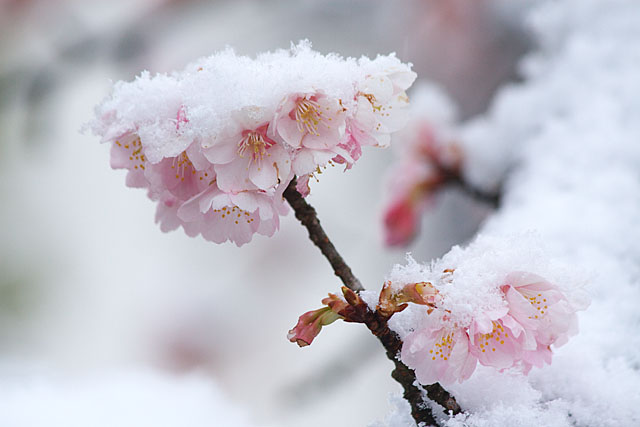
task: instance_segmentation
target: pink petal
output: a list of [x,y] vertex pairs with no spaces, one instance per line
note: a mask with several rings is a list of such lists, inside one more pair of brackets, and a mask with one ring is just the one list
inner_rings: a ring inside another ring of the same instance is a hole
[[202,152],[208,161],[216,165],[226,164],[232,161],[238,157],[237,150],[238,152],[238,143],[240,140],[240,136],[236,136],[216,141],[215,144],[207,148],[203,148]]
[[254,187],[249,178],[249,159],[237,157],[234,161],[226,164],[219,164],[214,166],[217,178],[217,184],[220,189],[227,192],[247,190],[254,188]]
[[299,129],[295,120],[292,120],[288,117],[282,117],[276,124],[276,130],[278,135],[289,145],[294,148],[299,147],[302,143],[302,139],[305,133]]

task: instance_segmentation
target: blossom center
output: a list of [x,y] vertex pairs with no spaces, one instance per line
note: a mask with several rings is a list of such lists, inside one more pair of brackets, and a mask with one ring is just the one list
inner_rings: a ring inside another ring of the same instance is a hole
[[429,351],[433,361],[435,361],[438,357],[446,362],[450,356],[452,350],[453,342],[453,335],[450,331],[450,333],[441,336],[441,339],[435,343],[435,347]]
[[171,168],[175,170],[175,178],[183,183],[186,175],[187,177],[190,171],[191,175],[195,175],[196,171],[192,163],[187,156],[186,152],[182,152],[182,153],[174,158]]
[[376,97],[372,94],[362,94],[371,104],[373,108],[374,111],[376,111],[380,112],[382,109],[382,105],[378,104],[377,103]]
[[250,216],[252,215],[248,212],[243,210],[236,206],[230,207],[225,206],[220,209],[213,209],[213,214],[219,216],[223,219],[234,224],[238,225],[241,221],[245,221],[248,224],[250,224],[256,220]]
[[[547,303],[547,299],[543,297],[544,296],[540,293],[536,294],[531,294],[532,296],[523,295],[530,303],[539,313],[540,315],[544,315],[548,307]],[[529,316],[530,319],[537,319],[541,316],[535,315],[533,316]]]
[[250,160],[260,162],[266,153],[267,149],[275,144],[272,141],[265,137],[263,133],[256,131],[245,131],[241,140],[238,145],[238,156],[243,157],[247,154],[251,156]]
[[319,104],[313,100],[303,99],[297,103],[294,114],[298,129],[303,133],[305,132],[319,137],[319,125],[325,121]]
[[477,340],[482,353],[484,353],[488,350],[495,352],[496,350],[496,346],[504,345],[504,339],[508,338],[508,334],[504,331],[504,327],[500,324],[495,323],[497,322],[493,322],[493,329],[491,333],[485,334],[480,334]]
[[137,136],[133,140],[127,143],[121,142],[117,140],[115,142],[116,145],[126,150],[130,150],[129,160],[133,163],[134,169],[139,170],[145,170],[146,157],[142,152],[142,147],[140,138]]

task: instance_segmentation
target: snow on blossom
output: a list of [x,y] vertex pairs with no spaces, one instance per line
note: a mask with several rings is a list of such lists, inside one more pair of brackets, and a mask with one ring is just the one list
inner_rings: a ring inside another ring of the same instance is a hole
[[355,141],[364,146],[368,145],[385,147],[389,145],[391,133],[401,129],[405,125],[409,118],[408,114],[400,114],[396,112],[408,109],[409,101],[405,92],[411,85],[415,78],[415,74],[391,61],[389,57],[385,58],[378,57],[377,59],[385,64],[385,70],[380,70],[379,65],[367,59],[363,59],[363,67],[370,70],[357,93],[357,109],[354,117],[349,120],[352,135]]
[[131,83],[117,82],[111,95],[96,108],[96,118],[87,126],[106,143],[112,144],[111,163],[113,168],[127,169],[127,186],[147,189],[149,197],[158,203],[156,218],[164,232],[182,227],[188,235],[202,235],[205,239],[220,243],[229,240],[241,245],[250,241],[254,233],[270,236],[279,228],[279,216],[286,213],[282,199],[283,191],[297,174],[299,178],[297,189],[305,197],[309,192],[308,179],[332,161],[350,167],[360,158],[363,145],[386,146],[392,132],[399,130],[406,121],[408,101],[405,92],[416,77],[410,66],[397,59],[394,54],[374,58],[343,58],[335,54],[323,55],[313,51],[307,40],[288,49],[260,54],[255,59],[238,55],[229,49],[195,61],[180,72],[152,76],[146,71]]
[[[434,309],[430,312],[417,305],[397,314],[388,323],[404,339],[401,360],[415,370],[418,380],[427,385],[437,381],[446,384],[467,380],[478,363],[501,370],[518,367],[527,374],[532,366],[542,367],[545,362],[550,363],[552,354],[551,345],[560,346],[578,331],[576,311],[585,308],[583,295],[574,279],[562,274],[563,268],[549,263],[534,236],[525,235],[509,238],[481,236],[466,248],[455,247],[441,259],[428,266],[419,264],[410,258],[406,266],[395,266],[388,279],[398,291],[412,283],[428,282],[438,291]],[[542,274],[553,279],[544,279]],[[554,284],[556,280],[564,286]],[[406,310],[414,313],[405,315]],[[535,271],[539,274],[523,271]]]

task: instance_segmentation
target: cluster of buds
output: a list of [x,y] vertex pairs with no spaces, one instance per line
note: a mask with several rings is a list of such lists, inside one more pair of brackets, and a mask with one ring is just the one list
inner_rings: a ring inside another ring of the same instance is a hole
[[385,282],[379,296],[377,305],[372,309],[357,293],[346,287],[342,287],[342,297],[332,294],[321,301],[325,307],[307,312],[300,316],[297,325],[289,331],[287,337],[291,342],[296,343],[301,347],[309,345],[320,332],[322,327],[330,324],[339,319],[349,322],[360,323],[365,323],[375,315],[380,321],[386,321],[396,313],[403,311],[411,303],[427,306],[429,314],[436,306],[436,300],[438,292],[430,283],[424,282],[407,285],[398,290],[392,288],[391,282]]
[[[389,144],[390,134],[405,124],[408,99],[405,93],[415,78],[415,72],[392,55],[356,60],[316,54],[306,43],[287,51],[261,55],[255,60],[226,52],[201,60],[199,65],[191,65],[183,73],[150,77],[145,73],[134,82],[117,84],[113,94],[98,107],[96,120],[91,124],[93,131],[111,145],[111,167],[128,170],[127,186],[147,188],[149,197],[158,203],[156,219],[164,232],[181,227],[191,236],[202,235],[205,239],[218,243],[230,240],[239,246],[250,241],[254,233],[270,236],[279,228],[279,217],[287,212],[282,195],[294,176],[298,176],[297,189],[304,197],[309,193],[309,179],[330,165],[343,164],[347,170],[359,159],[363,146],[385,147]],[[271,79],[268,87],[257,85],[254,79]],[[149,103],[147,108],[131,104],[136,102]],[[218,92],[210,93],[218,84]]]

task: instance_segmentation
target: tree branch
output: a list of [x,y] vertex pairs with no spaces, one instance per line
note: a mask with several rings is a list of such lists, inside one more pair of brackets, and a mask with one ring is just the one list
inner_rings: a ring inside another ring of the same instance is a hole
[[[294,210],[296,218],[307,228],[310,238],[328,260],[336,274],[347,288],[354,292],[353,297],[346,300],[360,313],[360,322],[365,324],[368,328],[378,339],[386,350],[387,357],[396,365],[391,375],[404,389],[403,397],[410,403],[412,415],[417,424],[438,425],[431,410],[424,402],[422,388],[417,386],[417,382],[414,371],[399,360],[398,355],[401,349],[402,343],[398,335],[389,328],[386,317],[376,311],[372,311],[355,293],[364,290],[364,288],[331,242],[321,226],[314,208],[308,204],[296,189],[297,181],[295,177],[288,186],[284,193],[284,197]],[[423,386],[429,398],[454,414],[460,413],[461,410],[454,397],[447,392],[439,383]]]
[[[403,397],[410,403],[412,416],[417,423],[424,422],[428,425],[438,425],[431,410],[424,402],[421,388],[416,385],[418,383],[414,371],[399,360],[398,356],[403,343],[397,334],[390,329],[387,323],[387,319],[378,313],[369,311],[365,324],[384,346],[388,358],[395,364],[395,368],[392,372],[392,377],[404,388]],[[443,407],[446,411],[450,411],[454,415],[460,413],[461,409],[453,396],[449,393],[438,383],[422,386],[430,399]]]
[[307,228],[310,240],[319,248],[332,267],[336,276],[340,278],[345,286],[352,290],[357,292],[365,289],[353,274],[350,268],[345,262],[327,236],[319,222],[315,209],[305,201],[296,188],[297,179],[295,177],[284,192],[284,197],[294,210],[296,218]]

